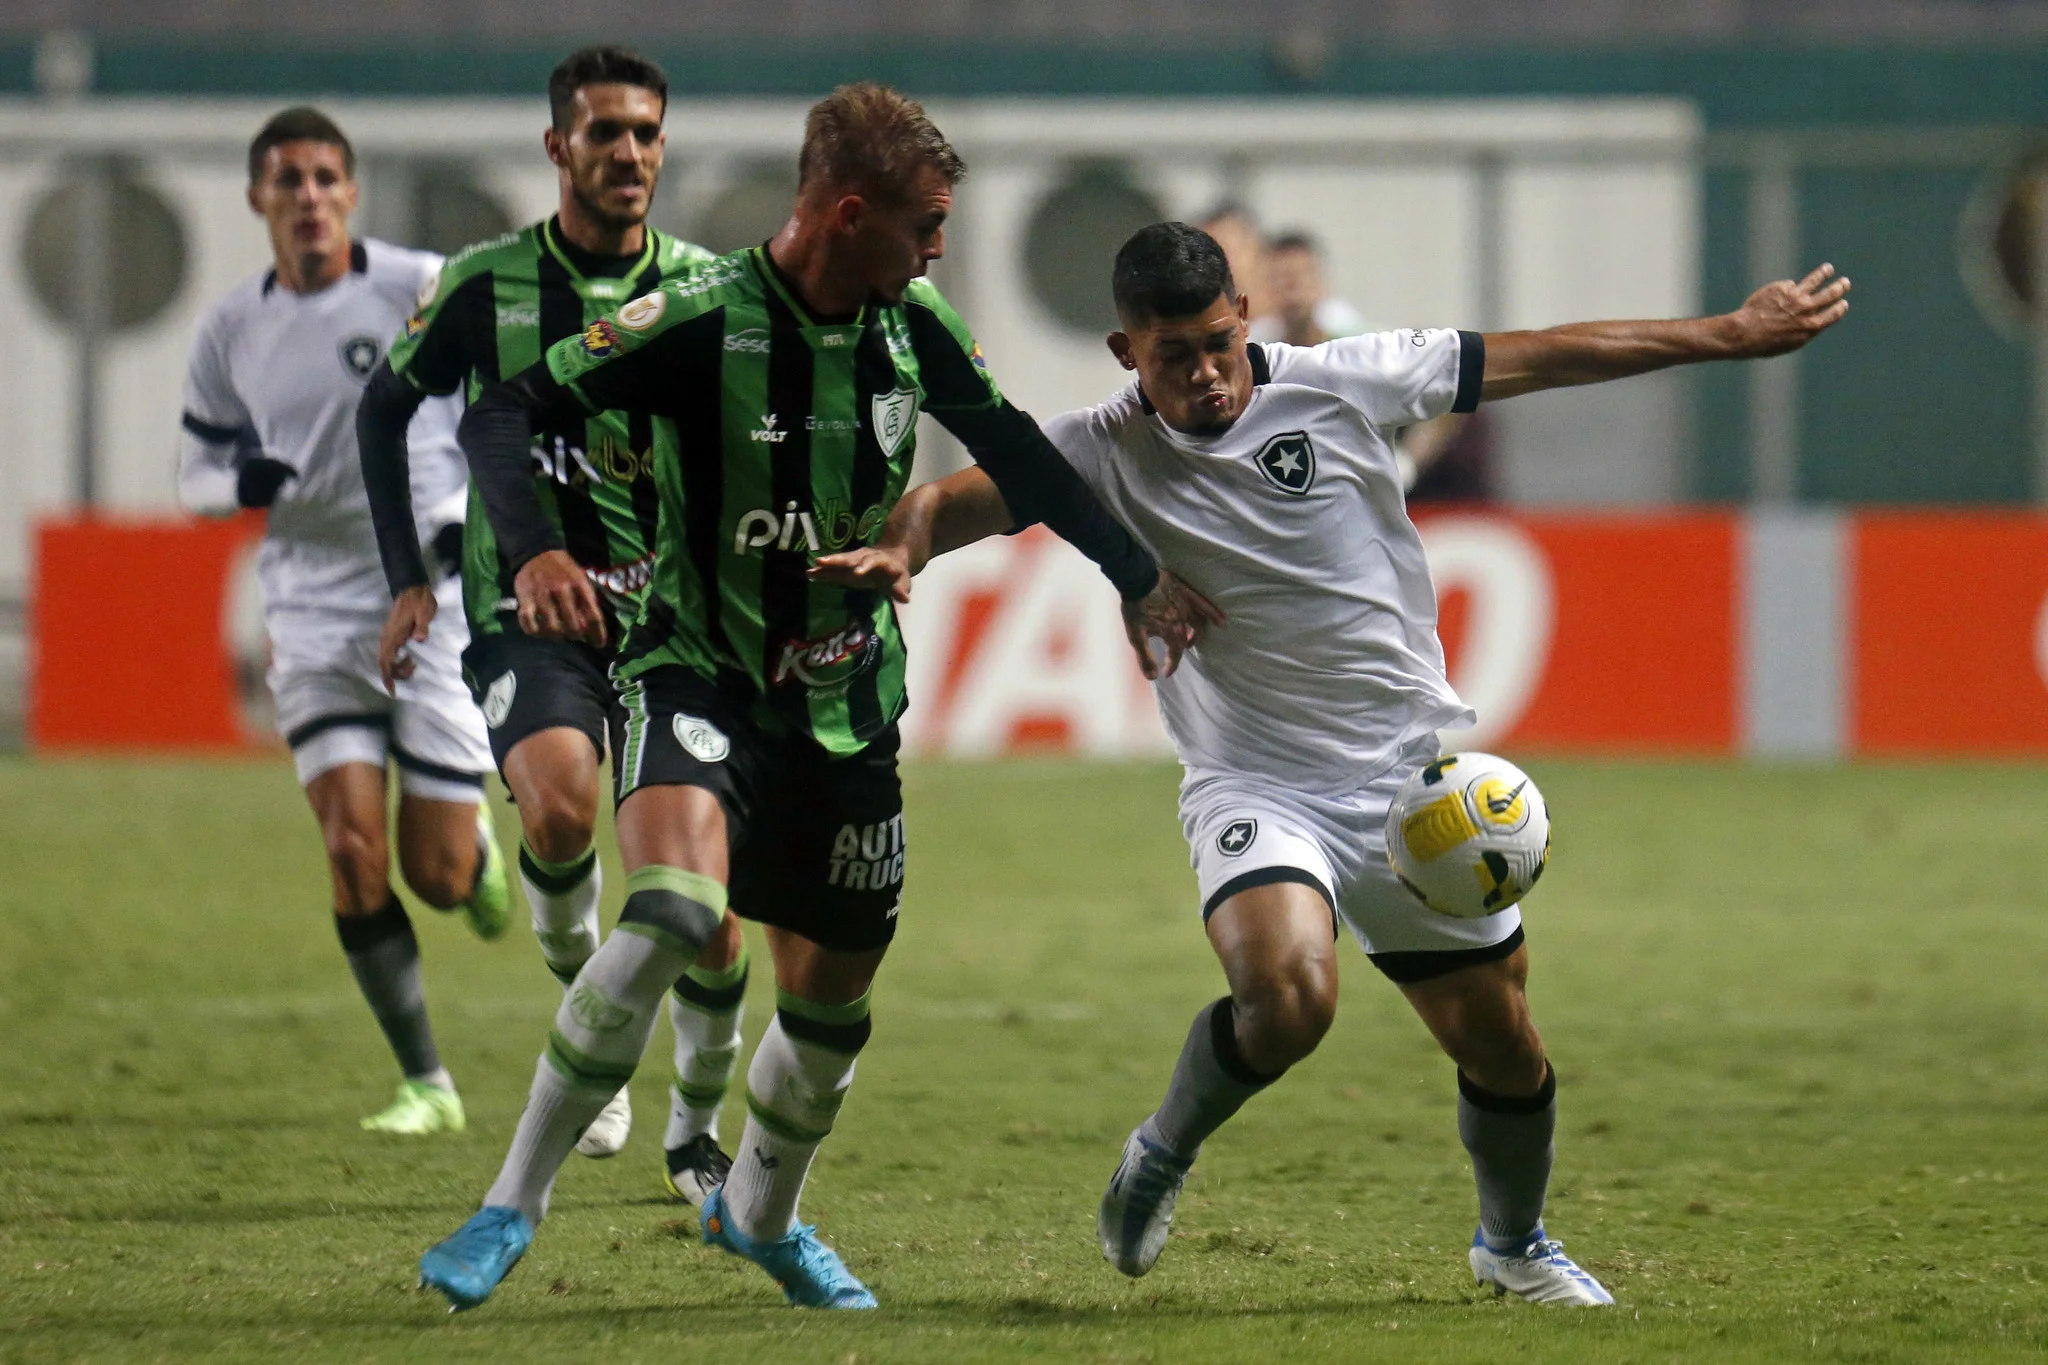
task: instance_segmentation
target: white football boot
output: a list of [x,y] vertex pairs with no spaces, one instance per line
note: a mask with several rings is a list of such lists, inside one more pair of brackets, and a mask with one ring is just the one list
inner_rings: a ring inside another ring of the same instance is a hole
[[574,1150],[587,1157],[597,1159],[607,1158],[618,1154],[626,1145],[632,1125],[632,1115],[629,1092],[626,1087],[622,1087],[591,1122],[577,1141]]
[[1098,1241],[1105,1257],[1118,1271],[1135,1278],[1147,1274],[1157,1261],[1168,1237],[1174,1207],[1193,1160],[1179,1158],[1134,1131],[1128,1138],[1121,1161],[1103,1197],[1098,1214]]
[[1487,1245],[1482,1232],[1476,1232],[1468,1258],[1478,1285],[1492,1285],[1497,1295],[1511,1292],[1531,1302],[1575,1306],[1611,1306],[1616,1301],[1597,1280],[1567,1257],[1560,1242],[1548,1239],[1540,1225],[1520,1248],[1506,1252],[1495,1251]]

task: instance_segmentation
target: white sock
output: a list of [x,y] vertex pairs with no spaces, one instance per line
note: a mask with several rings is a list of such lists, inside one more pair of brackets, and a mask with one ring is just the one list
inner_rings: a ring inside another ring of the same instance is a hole
[[663,1146],[671,1152],[703,1134],[717,1141],[719,1114],[737,1065],[749,962],[744,949],[738,959],[723,971],[713,972],[694,965],[676,983],[667,1005],[675,1037],[673,1078],[670,1090],[670,1112]]
[[[510,1150],[484,1203],[517,1207],[536,1223],[544,1215],[552,1182],[579,1134],[630,1079],[653,1031],[668,986],[694,961],[723,911],[670,890],[651,888],[631,894],[617,930],[592,954],[563,998]],[[690,878],[670,869],[642,869],[628,884]],[[723,900],[723,887],[700,877],[691,886],[706,900]]]
[[594,848],[567,864],[544,862],[522,841],[519,857],[520,879],[528,901],[533,930],[548,968],[566,987],[600,943],[598,909],[602,888],[602,872]]
[[[786,996],[755,1053],[748,1074],[749,1115],[722,1195],[728,1213],[744,1236],[756,1241],[778,1241],[793,1230],[802,1189],[819,1145],[829,1133],[853,1079],[857,1054],[869,1031],[866,996],[851,1006],[823,1007]],[[827,1020],[807,1016],[829,1012]]]

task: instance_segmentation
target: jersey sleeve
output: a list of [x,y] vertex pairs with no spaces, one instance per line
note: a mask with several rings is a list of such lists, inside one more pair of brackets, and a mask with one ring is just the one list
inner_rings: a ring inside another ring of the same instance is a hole
[[1097,409],[1080,409],[1059,414],[1047,420],[1042,428],[1047,438],[1063,458],[1081,477],[1099,498],[1104,490],[1104,466],[1108,455],[1104,448],[1106,440]]
[[1127,601],[1149,593],[1160,577],[1157,561],[1111,515],[1029,415],[1005,400],[964,324],[936,290],[920,280],[906,296],[904,307],[926,409],[958,438],[998,488],[1018,527],[1041,521],[1098,565]]
[[251,418],[233,384],[227,358],[222,314],[217,310],[203,322],[192,347],[183,398],[178,485],[180,503],[189,511],[203,515],[224,516],[238,510],[237,477],[243,454],[257,443]]
[[1307,348],[1273,344],[1263,348],[1275,382],[1299,384],[1329,391],[1351,403],[1378,427],[1402,427],[1453,412],[1471,412],[1477,408],[1484,371],[1484,342],[1480,333],[1447,329],[1411,329],[1340,338]]
[[703,306],[701,298],[683,299],[672,284],[667,284],[630,302],[586,328],[581,334],[563,339],[548,350],[544,362],[549,377],[578,400],[591,415],[609,410],[641,411],[669,417],[687,416],[678,407],[689,387],[674,382],[674,366],[691,362],[689,343],[716,322],[714,313]]
[[494,342],[495,319],[492,279],[488,270],[477,270],[459,256],[450,260],[422,286],[415,309],[388,350],[392,371],[423,393],[440,397],[461,390],[475,368],[482,344]]

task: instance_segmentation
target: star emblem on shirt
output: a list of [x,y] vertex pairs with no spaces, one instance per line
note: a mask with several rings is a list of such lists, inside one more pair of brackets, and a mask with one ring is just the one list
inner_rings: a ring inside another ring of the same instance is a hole
[[1217,837],[1217,848],[1225,857],[1235,857],[1246,851],[1256,839],[1257,823],[1255,819],[1245,818],[1232,821]]
[[1255,457],[1255,463],[1267,482],[1279,490],[1293,496],[1306,495],[1314,479],[1315,461],[1313,445],[1306,432],[1297,431],[1274,436],[1263,445]]

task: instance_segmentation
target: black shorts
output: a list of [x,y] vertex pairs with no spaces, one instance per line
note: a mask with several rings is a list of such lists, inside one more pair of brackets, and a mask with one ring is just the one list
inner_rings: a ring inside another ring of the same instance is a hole
[[833,756],[808,735],[769,733],[746,717],[743,707],[690,668],[666,665],[620,685],[625,722],[613,753],[620,803],[642,787],[686,784],[716,794],[725,812],[731,853],[730,904],[739,916],[785,929],[834,951],[859,952],[884,948],[894,936],[907,859],[898,764],[899,735],[893,725],[857,755]]
[[541,730],[559,727],[575,728],[587,737],[602,762],[608,733],[622,720],[609,676],[611,654],[580,643],[535,638],[511,623],[501,632],[476,636],[462,654],[465,677],[486,722],[492,753],[501,774],[509,751],[522,740]]

